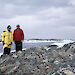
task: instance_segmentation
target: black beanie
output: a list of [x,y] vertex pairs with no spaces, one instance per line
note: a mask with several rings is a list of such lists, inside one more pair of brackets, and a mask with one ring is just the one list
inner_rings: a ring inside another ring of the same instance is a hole
[[8,24],[7,28],[11,29],[11,26],[9,25]]

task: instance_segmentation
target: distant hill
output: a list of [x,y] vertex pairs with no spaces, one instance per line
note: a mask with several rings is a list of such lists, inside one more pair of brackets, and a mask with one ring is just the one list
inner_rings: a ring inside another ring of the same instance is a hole
[[61,41],[63,39],[39,39],[35,38],[37,39],[27,39],[30,40],[44,40],[51,41],[52,40],[57,41]]

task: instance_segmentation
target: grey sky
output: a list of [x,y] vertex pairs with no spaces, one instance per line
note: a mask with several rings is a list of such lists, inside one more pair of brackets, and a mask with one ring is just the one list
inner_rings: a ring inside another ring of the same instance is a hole
[[17,24],[20,24],[22,29],[24,30],[25,35],[25,39],[36,38],[49,38],[49,39],[53,38],[68,39],[75,39],[75,20],[74,22],[75,18],[75,0],[0,0],[0,33],[1,35],[2,31],[4,31],[9,24],[12,26],[12,32],[15,29]]

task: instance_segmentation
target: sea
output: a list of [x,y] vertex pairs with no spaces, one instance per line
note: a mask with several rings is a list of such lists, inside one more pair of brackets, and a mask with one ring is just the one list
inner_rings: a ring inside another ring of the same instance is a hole
[[[42,46],[50,45],[55,42],[49,42],[51,41],[47,42],[43,42],[39,41],[41,42],[22,42],[23,46],[22,48],[24,49],[25,48],[29,48],[33,47]],[[0,41],[0,53],[3,52],[3,45]],[[12,45],[11,50],[15,50],[15,43],[13,41]]]
[[[25,40],[22,42],[23,46],[22,48],[24,49],[34,47],[40,46],[53,45],[58,45],[56,46],[61,47],[65,44],[70,43],[75,41],[69,40]],[[1,41],[0,43],[0,53],[4,52],[3,51],[3,45]],[[15,49],[15,43],[13,41],[12,44],[11,51],[14,51]]]

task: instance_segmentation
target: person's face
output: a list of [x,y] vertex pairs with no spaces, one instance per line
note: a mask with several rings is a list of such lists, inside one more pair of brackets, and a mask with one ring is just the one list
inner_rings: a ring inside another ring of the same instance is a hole
[[11,28],[7,28],[9,32],[11,29]]
[[20,27],[17,27],[18,30]]

